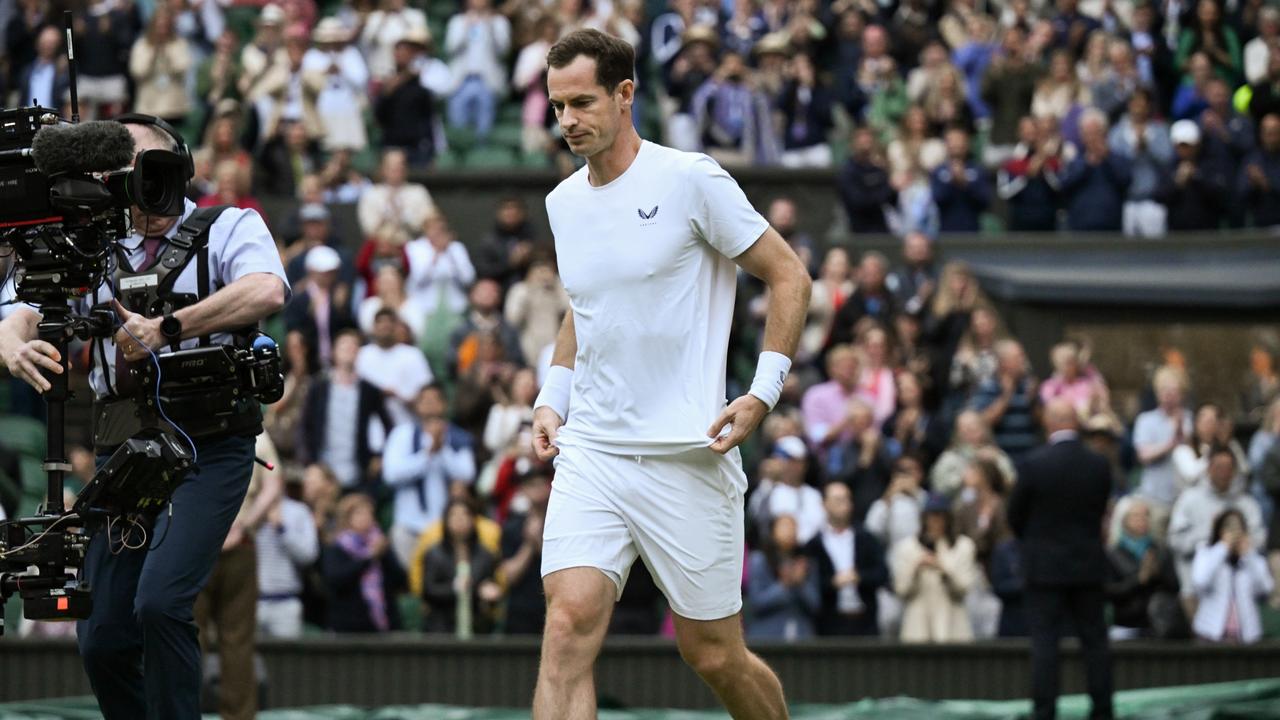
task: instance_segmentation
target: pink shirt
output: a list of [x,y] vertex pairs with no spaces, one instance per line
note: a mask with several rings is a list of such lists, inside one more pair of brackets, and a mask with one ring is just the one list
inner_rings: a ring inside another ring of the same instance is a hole
[[1090,368],[1070,382],[1055,374],[1043,382],[1040,388],[1039,394],[1042,404],[1058,398],[1068,400],[1079,412],[1086,412],[1090,410],[1091,402],[1097,391],[1105,387],[1104,381],[1096,371]]
[[846,416],[848,402],[855,397],[859,397],[874,408],[874,398],[870,397],[860,388],[848,393],[837,381],[831,380],[811,387],[802,395],[801,412],[806,434],[811,443],[816,446],[823,438],[831,427],[841,421]]

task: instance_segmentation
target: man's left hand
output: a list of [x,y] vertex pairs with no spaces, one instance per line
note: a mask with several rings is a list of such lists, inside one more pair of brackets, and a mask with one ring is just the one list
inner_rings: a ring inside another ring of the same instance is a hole
[[[749,394],[744,394],[728,405],[708,430],[708,437],[717,439],[708,447],[717,453],[724,454],[740,444],[760,423],[769,410],[766,404],[758,398]],[[730,425],[730,432],[720,437],[720,433],[726,425]]]
[[115,310],[123,326],[115,332],[114,341],[123,351],[126,359],[132,362],[141,360],[149,356],[151,350],[161,348],[168,342],[160,329],[162,318],[148,318],[131,312],[122,306],[118,300],[113,300]]

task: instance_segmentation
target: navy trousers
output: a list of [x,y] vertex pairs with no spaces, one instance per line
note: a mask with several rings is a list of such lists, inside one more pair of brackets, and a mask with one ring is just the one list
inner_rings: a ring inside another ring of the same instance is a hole
[[[82,661],[105,720],[198,720],[203,669],[193,611],[195,599],[209,577],[224,540],[244,500],[253,466],[255,440],[251,437],[220,437],[196,441],[198,470],[173,494],[171,518],[167,510],[161,513],[147,538],[147,546],[136,550],[121,549],[119,524],[113,529],[111,541],[105,529],[97,531],[89,544],[84,571],[91,590],[94,608],[89,619],[78,622],[78,641]],[[135,531],[131,544],[139,540]]]

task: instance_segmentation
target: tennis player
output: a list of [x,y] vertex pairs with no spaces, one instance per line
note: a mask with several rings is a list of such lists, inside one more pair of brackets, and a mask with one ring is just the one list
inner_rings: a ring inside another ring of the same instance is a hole
[[[539,457],[555,460],[556,474],[545,522],[542,567],[548,609],[533,716],[537,720],[584,720],[597,717],[593,669],[615,603],[637,556],[645,561],[673,609],[680,654],[709,685],[734,718],[787,718],[781,684],[773,672],[744,646],[740,615],[744,547],[743,498],[747,483],[736,446],[753,431],[778,400],[804,322],[811,286],[806,269],[780,235],[755,211],[735,181],[708,156],[673,150],[641,139],[632,124],[634,53],[626,42],[590,29],[567,34],[548,51],[548,95],[571,151],[587,160],[586,166],[562,182],[546,199],[561,275],[572,304],[559,333],[549,374],[535,406],[534,445]],[[725,405],[726,355],[735,298],[736,264],[766,282],[770,295],[763,350],[750,392]]]

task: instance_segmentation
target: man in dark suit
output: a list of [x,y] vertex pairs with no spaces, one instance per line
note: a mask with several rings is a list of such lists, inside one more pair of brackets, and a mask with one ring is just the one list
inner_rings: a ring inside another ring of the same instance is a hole
[[841,635],[874,636],[879,634],[877,590],[888,582],[889,575],[883,547],[874,536],[852,525],[854,506],[850,489],[844,482],[832,481],[824,489],[824,505],[827,515],[826,526],[808,542],[804,550],[817,564],[821,599],[817,628],[819,635]]
[[303,465],[322,461],[331,468],[344,492],[359,490],[376,497],[378,493],[375,485],[380,473],[381,441],[376,445],[370,441],[370,427],[375,417],[381,424],[383,438],[393,427],[379,388],[357,376],[353,365],[362,342],[358,330],[347,329],[339,332],[334,342],[332,370],[312,383],[305,398],[299,425],[300,434],[297,445],[298,459]]
[[1085,447],[1078,436],[1076,412],[1069,402],[1057,399],[1045,407],[1044,421],[1049,443],[1027,454],[1018,465],[1017,481],[1008,506],[1008,521],[1022,544],[1027,619],[1031,635],[1032,689],[1035,720],[1050,720],[1055,717],[1059,678],[1059,637],[1064,622],[1069,618],[1080,639],[1092,708],[1090,718],[1112,719],[1112,672],[1104,614],[1104,584],[1107,565],[1101,527],[1112,485],[1108,461]]

